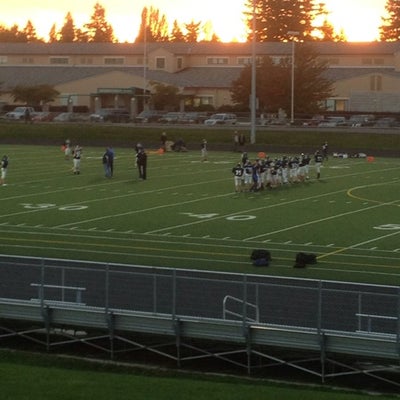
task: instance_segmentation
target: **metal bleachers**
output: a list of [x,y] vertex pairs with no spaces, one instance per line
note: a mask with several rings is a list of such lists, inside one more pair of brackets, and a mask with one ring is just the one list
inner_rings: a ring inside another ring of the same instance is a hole
[[[380,379],[373,366],[375,361],[381,363],[380,371],[400,371],[400,290],[396,287],[360,285],[340,282],[327,282],[183,270],[174,270],[142,266],[106,265],[49,259],[32,259],[2,256],[0,260],[0,280],[4,282],[0,294],[0,344],[9,337],[17,337],[43,344],[48,349],[78,341],[104,350],[114,360],[119,350],[118,343],[123,341],[125,350],[144,349],[172,359],[180,366],[186,361],[214,357],[244,368],[250,373],[259,366],[259,359],[288,366],[319,376],[323,381],[328,377],[334,377],[335,373],[327,374],[325,364],[343,356],[369,360],[364,369],[340,362],[340,375],[365,373]],[[295,361],[289,356],[293,350],[305,355]],[[145,339],[155,335],[162,340],[150,345]],[[20,278],[16,280],[11,271],[17,271]],[[304,360],[315,362],[304,367]],[[98,344],[100,338],[109,345]],[[223,344],[224,352],[215,343]],[[257,357],[257,366],[252,360]]]

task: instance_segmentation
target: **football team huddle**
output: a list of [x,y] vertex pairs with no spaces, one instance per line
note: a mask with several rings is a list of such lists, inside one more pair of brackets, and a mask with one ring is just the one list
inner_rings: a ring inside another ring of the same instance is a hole
[[[310,179],[309,171],[312,158],[309,154],[302,153],[298,156],[284,156],[273,159],[267,156],[259,158],[252,162],[250,161],[246,152],[243,152],[241,161],[231,170],[234,175],[235,192],[254,192],[262,190],[266,188],[275,188],[283,185],[303,182]],[[313,156],[313,160],[317,177],[320,178],[320,170],[324,157],[318,149]]]

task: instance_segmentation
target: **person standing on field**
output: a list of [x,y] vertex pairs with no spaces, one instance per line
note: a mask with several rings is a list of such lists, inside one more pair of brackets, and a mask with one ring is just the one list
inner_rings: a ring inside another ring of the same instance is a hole
[[207,161],[208,159],[207,142],[204,138],[201,144],[201,152],[202,162]]
[[109,177],[113,177],[114,166],[114,162],[115,154],[113,149],[110,145],[110,147],[108,147],[106,151],[108,158],[109,173]]
[[80,174],[80,165],[81,161],[82,149],[79,145],[76,145],[73,151],[73,173],[76,175]]
[[237,193],[242,192],[243,178],[244,173],[244,169],[241,163],[237,163],[235,167],[233,167],[232,172],[234,174],[234,178],[235,192]]
[[8,162],[9,164],[8,156],[6,155],[4,155],[1,160],[0,166],[1,166],[0,184],[1,186],[5,186],[6,184],[5,182],[7,174]]
[[240,151],[239,150],[239,134],[237,130],[235,130],[234,133],[233,137],[234,145],[233,151],[236,152]]
[[314,155],[314,161],[317,175],[317,179],[320,179],[320,171],[321,167],[324,157],[319,150],[317,150]]
[[328,160],[328,143],[327,141],[323,144],[322,148],[323,160],[329,161]]
[[110,178],[111,176],[110,167],[108,150],[107,148],[104,154],[103,153],[102,162],[103,166],[105,175],[105,177]]
[[137,150],[136,159],[136,163],[138,168],[139,174],[139,179],[144,180],[148,179],[147,178],[147,155],[143,147],[138,147]]

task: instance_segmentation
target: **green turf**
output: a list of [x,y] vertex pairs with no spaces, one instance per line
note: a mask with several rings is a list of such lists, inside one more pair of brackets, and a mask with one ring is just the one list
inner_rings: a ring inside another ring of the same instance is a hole
[[180,371],[168,371],[157,369],[139,370],[133,367],[104,364],[100,362],[94,363],[62,358],[15,353],[0,352],[1,397],[3,400],[92,399],[100,400],[105,399],[150,399],[167,400],[171,399],[244,400],[274,399],[319,400],[354,400],[376,398],[384,400],[396,397],[374,393],[350,391],[326,387],[272,383],[265,380],[248,379],[236,377],[234,383],[231,376],[215,375],[201,375]]
[[[0,188],[0,251],[4,254],[14,254],[184,268],[188,268],[378,283],[400,285],[400,236],[399,159],[377,158],[372,163],[362,159],[331,159],[324,163],[321,180],[315,180],[315,171],[311,167],[311,179],[307,182],[255,193],[235,194],[231,169],[240,156],[236,153],[210,151],[209,162],[200,162],[200,151],[194,150],[184,153],[169,153],[161,155],[149,150],[148,180],[140,182],[134,163],[134,150],[129,148],[116,148],[115,175],[113,179],[104,178],[101,159],[104,148],[84,147],[81,176],[72,175],[72,161],[65,161],[59,146],[31,146],[3,145],[1,151],[11,157],[6,186]],[[249,256],[253,248],[266,248],[271,251],[273,260],[268,268],[255,268],[250,263]],[[295,254],[300,251],[317,253],[319,263],[304,270],[293,269]]]

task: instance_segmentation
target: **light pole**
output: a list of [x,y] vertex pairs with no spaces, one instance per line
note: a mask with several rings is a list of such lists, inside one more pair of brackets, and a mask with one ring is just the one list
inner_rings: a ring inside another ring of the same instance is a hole
[[299,36],[300,32],[296,31],[288,31],[288,36],[289,34],[292,38],[292,44],[291,65],[291,117],[290,122],[292,126],[294,122],[294,96],[295,66],[295,37]]
[[252,57],[251,64],[252,62],[251,69],[251,91],[250,100],[251,122],[251,128],[250,141],[253,145],[256,141],[256,2],[257,1],[253,0],[252,7],[253,5],[252,18],[253,18],[252,23]]

